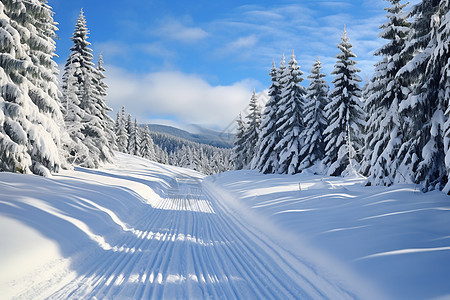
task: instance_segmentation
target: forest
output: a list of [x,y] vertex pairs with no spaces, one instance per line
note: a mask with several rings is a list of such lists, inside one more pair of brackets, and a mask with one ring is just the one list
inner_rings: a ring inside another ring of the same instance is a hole
[[331,89],[324,77],[320,60],[313,65],[306,85],[293,51],[287,63],[284,54],[278,66],[274,62],[270,74],[272,83],[269,89],[270,98],[263,109],[256,103],[254,94],[250,102],[250,113],[239,119],[233,158],[229,151],[207,146],[174,142],[150,132],[146,126],[142,126],[122,109],[114,122],[110,115],[111,110],[106,103],[107,89],[103,57],[99,56],[95,63],[88,39],[88,30],[83,12],[79,15],[71,40],[73,44],[63,69],[61,85],[57,80],[58,67],[54,60],[57,25],[53,18],[52,8],[44,1],[20,1],[4,0],[0,5],[0,171],[30,173],[46,176],[63,168],[70,168],[74,165],[96,169],[102,164],[111,162],[116,150],[163,162],[188,167],[210,174],[231,169],[254,169],[264,173],[295,174],[312,167],[314,172],[337,176],[358,172],[367,177],[366,185],[391,185],[397,183],[414,183],[420,185],[424,192],[437,189],[450,193],[449,173],[450,169],[450,109],[450,57],[449,52],[450,20],[448,0],[424,0],[410,7],[397,0],[390,0],[385,23],[380,25],[380,36],[386,43],[374,53],[379,59],[373,75],[363,87],[350,41],[345,28],[338,48]]
[[321,70],[323,66],[318,58],[307,77],[309,84],[306,88],[300,84],[304,79],[293,52],[287,64],[284,54],[278,67],[274,63],[270,73],[272,84],[269,90],[270,99],[261,112],[254,93],[250,101],[248,115],[239,118],[234,153],[237,169],[251,168],[264,173],[295,174],[309,168],[320,174],[343,176],[358,172],[367,177],[366,185],[391,185],[395,183],[413,183],[421,186],[424,192],[437,189],[449,193],[450,153],[449,149],[450,127],[450,54],[450,17],[448,1],[423,1],[411,7],[396,0],[390,0],[391,6],[387,8],[386,22],[380,26],[380,36],[386,43],[373,54],[379,57],[374,73],[363,87],[350,41],[345,28],[338,46],[331,90]]

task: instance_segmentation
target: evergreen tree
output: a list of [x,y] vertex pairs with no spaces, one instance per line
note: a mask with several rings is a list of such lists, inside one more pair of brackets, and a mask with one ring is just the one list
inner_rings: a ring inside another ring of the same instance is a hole
[[315,162],[323,159],[325,150],[325,145],[323,133],[328,124],[325,114],[324,109],[329,102],[328,98],[329,88],[328,83],[323,79],[326,75],[321,73],[322,65],[319,59],[314,63],[310,75],[306,78],[310,79],[310,83],[307,89],[307,102],[305,106],[305,129],[304,133],[305,139],[304,145],[299,155],[304,157],[301,164],[301,168],[307,168],[313,165]]
[[125,127],[127,131],[128,140],[127,141],[127,153],[132,154],[133,154],[133,147],[131,139],[133,129],[134,125],[133,126],[132,118],[130,114],[128,114],[125,120]]
[[411,25],[412,30],[408,44],[405,48],[404,53],[412,53],[413,57],[399,72],[398,77],[408,78],[408,84],[414,88],[406,99],[400,103],[401,122],[403,126],[404,139],[399,151],[398,158],[400,162],[399,169],[400,174],[395,179],[400,182],[411,181],[422,185],[424,191],[432,190],[436,188],[442,188],[447,181],[447,171],[445,167],[444,136],[445,111],[448,104],[442,93],[445,82],[441,84],[441,80],[449,77],[442,73],[448,58],[448,51],[436,51],[439,47],[439,30],[441,21],[448,10],[447,1],[431,0],[425,0],[412,7],[412,15],[414,19]]
[[64,116],[65,124],[71,124],[71,126],[66,126],[66,130],[70,138],[70,140],[63,145],[69,155],[68,159],[70,163],[81,165],[95,165],[93,161],[88,148],[83,142],[84,138],[84,134],[81,132],[84,125],[82,121],[85,119],[85,112],[80,107],[80,101],[76,93],[78,80],[73,74],[75,74],[76,65],[71,65],[68,69],[67,77],[65,78],[67,86],[66,86],[63,94],[64,112]]
[[349,42],[345,28],[340,43],[337,47],[342,51],[336,56],[337,62],[332,73],[335,77],[333,81],[334,88],[330,93],[330,102],[325,108],[327,119],[330,123],[324,132],[326,145],[324,162],[328,169],[328,174],[334,176],[342,175],[346,172],[351,172],[358,168],[358,162],[360,158],[359,152],[362,148],[362,143],[361,134],[365,123],[364,119],[365,117],[360,99],[361,95],[361,89],[358,83],[363,80],[356,74],[361,71],[355,67],[356,62],[351,59],[357,56],[351,52],[352,45]]
[[[275,150],[275,146],[280,141],[280,134],[277,130],[276,124],[277,118],[278,104],[281,92],[278,80],[278,71],[274,62],[270,74],[272,83],[269,89],[269,99],[265,106],[262,116],[259,139],[255,159],[253,162],[252,168],[264,173],[274,173],[278,168],[278,156]],[[284,65],[284,54],[281,64]]]
[[[119,130],[120,126],[121,119],[121,115],[120,112],[117,112],[116,114],[116,118],[114,124],[114,132],[117,138],[118,138],[118,135],[117,134]],[[116,141],[117,146],[117,150],[120,151],[118,141]]]
[[306,91],[299,83],[303,80],[302,75],[303,74],[298,65],[293,52],[290,60],[279,80],[281,87],[281,91],[277,114],[278,118],[276,123],[277,129],[282,135],[281,140],[275,145],[275,150],[279,155],[278,173],[293,174],[301,172],[300,165],[301,159],[300,154],[303,144],[303,139],[302,134],[304,129],[303,118],[303,114]]
[[103,64],[104,63],[103,59],[102,54],[100,54],[94,76],[95,92],[97,113],[99,118],[100,118],[102,127],[105,135],[109,143],[108,147],[110,148],[110,151],[117,150],[117,146],[116,137],[114,129],[114,120],[107,114],[113,110],[106,105],[106,98],[107,94],[106,91],[108,87],[104,81],[106,77],[104,74],[106,70],[104,69]]
[[246,128],[243,139],[244,139],[244,146],[246,153],[246,158],[244,162],[244,168],[251,168],[252,159],[256,156],[257,146],[259,135],[259,131],[261,124],[261,109],[258,104],[256,94],[254,89],[249,105],[250,112],[246,117],[247,121],[246,124]]
[[[102,120],[103,114],[99,105],[100,98],[97,91],[95,78],[98,73],[92,62],[93,57],[92,51],[88,46],[91,44],[87,41],[88,35],[88,30],[86,26],[86,22],[82,10],[76,24],[74,32],[71,39],[74,44],[70,49],[71,51],[66,63],[63,76],[63,105],[68,108],[73,105],[77,105],[80,109],[78,117],[80,124],[80,131],[76,132],[72,130],[71,138],[78,143],[76,149],[81,149],[80,140],[88,149],[89,155],[85,156],[78,153],[74,153],[74,162],[78,163],[82,166],[93,168],[98,167],[101,162],[107,162],[111,161],[112,151],[110,147],[108,139],[105,135]],[[67,129],[77,125],[70,114],[66,112],[65,118]],[[73,103],[75,97],[78,99]]]
[[243,120],[241,115],[240,114],[238,120],[237,118],[237,123],[238,125],[236,134],[234,142],[234,155],[233,157],[235,165],[235,169],[238,170],[244,169],[246,166],[246,162],[248,161],[247,150],[245,147],[245,141],[246,125],[244,121]]
[[135,155],[137,156],[141,156],[141,148],[140,150],[141,140],[139,126],[137,122],[137,121],[136,117],[133,126],[132,124],[129,140],[129,154]]
[[164,164],[168,164],[168,155],[167,151],[166,151],[157,145],[155,145],[155,152],[157,160],[157,162]]
[[148,125],[145,125],[145,126],[141,134],[142,138],[141,144],[140,148],[142,149],[141,151],[142,157],[153,161],[156,159],[155,154],[154,144],[149,131]]
[[125,153],[128,153],[128,137],[129,139],[128,132],[126,126],[126,120],[125,118],[126,116],[124,107],[122,107],[120,114],[118,111],[115,127],[115,132],[117,139],[117,145],[118,151]]
[[396,75],[406,62],[407,56],[401,54],[406,44],[410,25],[403,11],[407,4],[400,4],[400,0],[390,0],[392,7],[386,8],[388,21],[381,26],[382,32],[379,36],[389,41],[374,54],[383,57],[375,66],[375,73],[367,87],[368,98],[366,102],[367,119],[364,158],[361,168],[362,173],[368,176],[366,184],[392,185],[397,168],[395,159],[403,138],[401,128],[399,112],[399,104],[409,93],[409,89],[403,78]]
[[449,10],[450,1],[446,0],[441,3],[441,9],[443,8],[443,13],[441,18],[441,22],[440,26],[438,30],[439,37],[439,44],[437,48],[437,53],[447,53],[447,60],[443,69],[441,73],[442,77],[441,81],[442,87],[441,91],[443,99],[446,99],[446,105],[447,109],[445,113],[446,115],[446,119],[444,137],[445,135],[444,144],[444,150],[446,154],[445,160],[447,171],[447,183],[443,190],[445,193],[450,194],[450,125],[450,59],[448,55],[450,46],[450,8]]
[[12,26],[11,22],[15,16],[10,13],[15,9],[14,4],[23,6],[23,3],[10,1],[2,1],[0,4],[0,20],[2,40],[0,56],[0,109],[0,171],[4,171],[26,173],[30,173],[31,160],[28,150],[28,141],[26,128],[24,123],[29,124],[26,118],[26,114],[24,104],[31,101],[26,96],[23,85],[14,78],[24,78],[19,74],[25,72],[30,60],[25,51],[25,45],[22,45],[21,38],[17,26]]
[[53,60],[55,47],[54,39],[56,27],[52,17],[53,13],[45,1],[13,1],[7,0],[0,3],[0,110],[0,170],[5,171],[27,173],[31,172],[41,175],[49,175],[51,171],[58,171],[61,164],[59,151],[60,141],[60,131],[59,126],[62,122],[62,115],[57,101],[59,96],[56,77],[57,71],[56,65]]

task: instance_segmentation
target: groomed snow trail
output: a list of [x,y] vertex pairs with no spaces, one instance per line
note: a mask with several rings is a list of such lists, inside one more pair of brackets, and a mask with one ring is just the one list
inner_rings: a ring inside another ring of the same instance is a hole
[[311,266],[273,242],[263,234],[250,228],[237,217],[233,215],[220,198],[215,195],[216,191],[212,185],[203,185],[202,177],[170,169],[173,175],[163,196],[145,212],[143,217],[134,224],[128,224],[116,245],[108,245],[101,254],[91,253],[98,256],[85,273],[53,293],[49,298],[62,299],[200,299],[354,299],[355,295],[340,287],[337,283],[326,280],[315,271]]

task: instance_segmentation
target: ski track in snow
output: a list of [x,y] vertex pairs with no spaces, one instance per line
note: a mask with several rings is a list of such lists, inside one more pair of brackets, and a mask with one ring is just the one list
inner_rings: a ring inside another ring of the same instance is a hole
[[22,293],[20,297],[36,299],[46,295],[52,299],[188,299],[222,299],[348,299],[356,297],[335,283],[328,281],[290,252],[277,245],[264,235],[251,230],[227,209],[226,205],[215,197],[216,192],[212,186],[202,186],[202,177],[171,170],[173,177],[165,192],[166,196],[153,203],[134,224],[124,224],[114,212],[91,201],[85,201],[85,204],[103,212],[122,230],[121,236],[107,247],[93,251],[85,250],[78,259],[81,264],[84,260],[90,264],[83,273],[73,277],[69,283],[62,278],[68,274],[60,274],[59,288],[55,290],[59,279],[48,280],[33,290]]

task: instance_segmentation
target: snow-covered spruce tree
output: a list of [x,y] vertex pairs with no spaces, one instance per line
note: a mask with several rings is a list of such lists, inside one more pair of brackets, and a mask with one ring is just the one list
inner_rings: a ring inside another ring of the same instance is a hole
[[[112,150],[104,131],[102,116],[104,115],[99,100],[95,79],[98,73],[92,61],[93,58],[92,51],[88,46],[91,44],[87,41],[88,35],[88,30],[86,26],[86,22],[82,10],[78,19],[71,39],[74,45],[70,48],[71,52],[68,58],[64,69],[63,80],[63,91],[64,99],[63,103],[67,108],[70,104],[66,102],[76,96],[78,100],[77,104],[81,110],[80,121],[81,125],[80,130],[83,136],[81,140],[84,145],[88,148],[89,154],[85,161],[78,153],[74,153],[75,158],[74,162],[86,167],[94,168],[98,167],[101,162],[106,162],[111,161]],[[66,114],[65,119],[67,128],[78,125],[73,122],[70,115]],[[77,141],[77,136],[70,136]],[[73,133],[79,136],[79,131]],[[76,80],[69,80],[70,76]]]
[[422,88],[425,92],[425,97],[428,98],[430,103],[435,102],[436,108],[433,113],[429,127],[430,138],[425,145],[422,154],[423,160],[419,163],[417,172],[416,181],[422,183],[424,190],[443,189],[448,181],[448,173],[445,164],[445,147],[444,143],[445,129],[445,113],[449,106],[450,99],[446,91],[450,77],[448,66],[448,62],[450,58],[449,16],[450,6],[448,0],[441,0],[438,4],[437,9],[432,16],[430,41],[425,51],[432,49],[425,73],[426,81]]
[[65,130],[71,139],[62,144],[68,154],[68,163],[82,165],[80,164],[90,165],[94,165],[88,148],[83,142],[85,137],[82,131],[84,125],[82,121],[84,120],[86,114],[80,107],[80,101],[77,95],[77,88],[78,78],[74,76],[76,69],[76,64],[69,66],[65,79],[66,87],[65,85],[62,101],[65,124],[71,124],[71,126],[66,126]]
[[185,167],[185,168],[189,167],[191,163],[192,155],[189,153],[190,149],[187,145],[183,144],[180,149],[177,150],[177,156],[176,165],[181,167]]
[[117,145],[118,151],[125,153],[129,152],[128,151],[128,137],[129,139],[128,132],[126,126],[126,116],[125,109],[123,106],[120,113],[118,111],[115,126],[115,134],[117,138]]
[[127,153],[132,154],[133,146],[132,148],[131,141],[131,137],[133,129],[133,124],[131,114],[128,114],[124,120],[125,120],[125,127],[127,131],[128,138],[127,142]]
[[325,74],[321,73],[322,65],[318,57],[311,70],[311,74],[307,78],[311,81],[307,89],[307,98],[305,108],[305,115],[304,120],[305,126],[304,135],[305,139],[303,147],[300,153],[300,157],[304,157],[301,163],[301,168],[303,169],[312,166],[315,162],[323,159],[325,148],[324,136],[323,133],[328,124],[325,114],[324,108],[329,102],[328,98],[329,88],[328,83],[324,80]]
[[440,26],[438,31],[439,37],[439,45],[437,49],[437,53],[443,53],[447,52],[447,60],[441,73],[442,75],[441,81],[442,91],[441,89],[442,96],[446,101],[446,105],[447,109],[445,113],[446,117],[445,129],[444,136],[444,143],[445,151],[446,155],[445,160],[447,171],[447,183],[443,190],[445,193],[450,194],[450,125],[450,58],[448,54],[450,50],[450,8],[449,10],[450,1],[448,0],[441,4],[444,9],[444,13],[442,14],[441,19]]
[[241,114],[240,114],[238,119],[237,120],[237,130],[234,141],[233,156],[234,163],[235,165],[235,169],[238,170],[244,169],[246,166],[246,162],[248,162],[247,150],[245,147],[245,142],[246,124],[242,118]]
[[442,91],[445,83],[441,84],[441,80],[449,77],[442,73],[448,58],[448,51],[437,51],[440,46],[439,31],[442,17],[448,13],[448,5],[446,1],[432,0],[424,0],[418,4],[414,5],[411,11],[414,18],[411,27],[411,33],[409,41],[403,53],[414,53],[413,57],[398,73],[399,77],[408,78],[409,84],[413,89],[406,99],[399,104],[404,139],[399,151],[398,158],[400,162],[396,181],[405,182],[412,181],[423,186],[424,192],[437,188],[442,189],[447,181],[447,171],[445,166],[444,135],[445,112],[448,104],[448,99],[444,99]]
[[168,154],[166,150],[164,149],[163,149],[157,145],[155,145],[155,151],[157,162],[164,164],[168,164]]
[[130,134],[129,139],[129,145],[128,149],[130,154],[138,156],[141,156],[141,149],[140,147],[141,143],[141,139],[139,127],[136,117],[133,125],[132,125]]
[[[19,74],[25,72],[30,63],[30,59],[25,52],[25,47],[21,42],[20,34],[16,27],[10,24],[14,21],[7,15],[11,15],[10,11],[14,9],[13,4],[18,5],[24,5],[21,3],[10,1],[2,1],[0,4],[0,59],[0,155],[0,171],[4,171],[26,173],[30,173],[31,160],[28,150],[27,125],[31,125],[26,119],[26,114],[24,106],[26,102],[31,102],[27,98],[20,83],[14,78],[24,78]],[[3,3],[10,6],[5,7]]]
[[[256,169],[264,173],[275,173],[278,168],[278,156],[275,150],[276,145],[280,139],[280,134],[277,130],[277,126],[276,126],[278,106],[281,92],[278,80],[278,71],[273,61],[271,72],[269,73],[272,83],[269,89],[269,99],[265,106],[262,116],[257,152],[254,161],[253,159],[252,169]],[[284,69],[284,54],[281,63]]]
[[109,143],[110,150],[117,150],[117,145],[115,131],[114,129],[115,125],[113,120],[108,114],[112,109],[107,106],[106,101],[107,92],[106,91],[108,87],[104,81],[106,77],[104,73],[106,72],[103,66],[104,63],[102,54],[100,54],[95,72],[93,77],[95,88],[96,107],[99,114],[98,117],[100,118],[104,133]]
[[254,89],[249,105],[250,112],[246,117],[246,129],[244,133],[244,144],[243,146],[246,152],[246,159],[244,162],[244,168],[251,168],[252,161],[256,154],[259,135],[259,131],[261,124],[261,109],[258,104],[256,94]]
[[375,72],[367,87],[368,98],[365,103],[365,111],[367,112],[366,137],[364,156],[360,171],[367,177],[366,185],[391,185],[394,181],[397,168],[395,159],[403,139],[399,115],[399,103],[409,95],[409,89],[403,78],[396,76],[399,70],[406,64],[407,55],[400,55],[406,45],[410,25],[403,10],[407,4],[400,4],[400,0],[390,0],[392,7],[386,8],[388,21],[381,26],[382,31],[379,36],[389,41],[373,54],[381,57],[381,61],[375,65]]
[[275,147],[275,151],[279,154],[279,163],[277,172],[281,174],[293,174],[301,172],[300,164],[302,159],[300,154],[303,144],[303,133],[304,127],[303,118],[306,90],[298,84],[304,79],[300,76],[304,73],[300,70],[293,51],[290,60],[279,80],[281,91],[277,114],[277,129],[282,135],[280,140]]
[[365,116],[360,99],[361,95],[361,89],[358,83],[363,80],[356,74],[361,71],[355,67],[356,62],[351,59],[357,56],[351,50],[352,46],[349,42],[347,35],[347,31],[344,29],[341,42],[337,47],[342,51],[336,56],[337,62],[332,73],[335,77],[332,82],[335,88],[329,94],[330,102],[325,108],[327,119],[329,123],[328,127],[324,131],[326,144],[325,151],[324,163],[328,168],[328,174],[332,176],[338,176],[353,172],[358,169],[358,163],[360,160],[360,151],[362,148],[362,131],[365,124]]
[[141,136],[142,137],[141,144],[140,149],[141,147],[141,153],[142,157],[153,161],[156,160],[154,144],[147,124],[145,126],[142,131]]
[[0,2],[0,134],[0,170],[5,171],[27,173],[32,172],[36,174],[47,176],[53,171],[58,171],[61,163],[58,148],[60,144],[60,127],[63,118],[57,101],[59,96],[56,77],[57,71],[56,64],[53,60],[55,48],[54,40],[56,27],[52,17],[52,9],[43,1],[7,1]]

